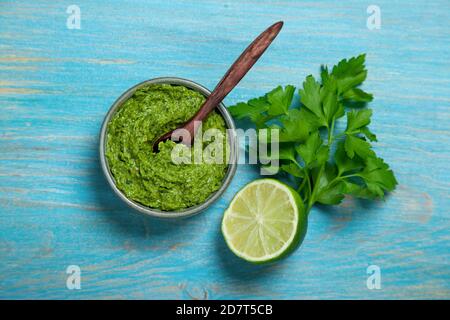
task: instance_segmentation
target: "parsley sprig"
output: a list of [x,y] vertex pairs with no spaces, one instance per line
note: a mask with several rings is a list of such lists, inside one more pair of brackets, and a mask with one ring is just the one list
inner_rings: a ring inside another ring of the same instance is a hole
[[[229,107],[231,114],[238,119],[248,118],[257,129],[270,128],[279,128],[280,151],[278,155],[281,171],[295,178],[297,182],[297,191],[305,203],[308,212],[316,202],[329,205],[339,204],[346,195],[368,199],[383,198],[386,192],[392,191],[397,184],[394,174],[387,164],[374,153],[371,143],[378,140],[368,127],[371,121],[372,110],[366,107],[367,103],[373,100],[372,94],[365,92],[359,87],[367,77],[367,71],[365,67],[365,54],[342,60],[330,70],[322,65],[319,81],[311,75],[307,76],[299,92],[300,99],[298,103],[293,103],[296,88],[291,85],[277,87],[263,96]],[[346,130],[336,131],[336,121],[346,118]]]

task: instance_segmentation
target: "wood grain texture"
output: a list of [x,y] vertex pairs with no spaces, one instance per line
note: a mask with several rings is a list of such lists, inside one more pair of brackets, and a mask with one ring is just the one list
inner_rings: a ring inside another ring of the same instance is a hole
[[[153,1],[136,0],[124,2],[74,1],[81,9],[81,30],[66,29],[67,3],[32,1],[0,1],[0,298],[50,298],[67,299],[90,298],[190,298],[194,299],[257,298],[388,298],[450,298],[449,192],[450,130],[450,1],[302,1]],[[219,232],[222,213],[237,190],[259,175],[256,168],[242,165],[222,199],[206,212],[190,219],[169,222],[150,219],[126,209],[107,186],[100,169],[97,153],[100,124],[109,107],[122,92],[140,81],[160,76],[185,77],[212,88],[248,42],[269,24],[279,20],[286,21],[282,32],[267,52],[225,101],[227,105],[259,95],[280,84],[299,84],[308,73],[317,74],[320,63],[332,64],[343,58],[366,52],[369,75],[364,88],[375,95],[372,129],[380,138],[375,150],[394,168],[400,185],[384,202],[362,203],[350,199],[337,208],[316,207],[310,215],[309,230],[301,249],[284,261],[270,266],[253,266],[240,261],[228,251]],[[66,266],[79,265],[82,271],[82,290],[66,289]],[[382,29],[371,31],[366,28],[367,8],[372,3],[381,7]],[[382,290],[368,290],[366,268],[373,264],[380,266],[382,274]]]

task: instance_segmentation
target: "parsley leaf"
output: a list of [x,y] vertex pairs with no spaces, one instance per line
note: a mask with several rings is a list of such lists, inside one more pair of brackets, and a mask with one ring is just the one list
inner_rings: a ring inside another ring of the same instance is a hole
[[393,173],[383,159],[374,157],[367,158],[366,166],[359,176],[363,178],[369,190],[378,197],[383,198],[385,192],[394,190],[394,189],[397,184],[397,182]]
[[360,129],[366,126],[370,123],[370,118],[372,115],[372,110],[370,109],[363,109],[361,110],[353,110],[348,112],[347,115],[347,125],[346,132],[347,134],[358,133]]
[[303,84],[303,89],[300,90],[300,95],[302,104],[317,117],[317,120],[320,125],[326,126],[327,122],[324,114],[322,108],[321,89],[321,85],[316,81],[312,75],[309,75]]
[[[298,183],[297,191],[304,202],[308,211],[316,202],[328,205],[335,205],[340,203],[346,195],[368,199],[383,198],[386,193],[394,190],[397,183],[394,174],[384,160],[378,157],[372,147],[371,142],[377,141],[376,135],[368,129],[373,111],[364,105],[373,100],[372,94],[365,92],[359,87],[367,77],[367,71],[365,67],[365,54],[342,60],[330,69],[326,66],[322,66],[319,81],[312,75],[307,76],[298,92],[300,97],[300,103],[294,103],[295,87],[291,85],[277,87],[262,97],[252,99],[245,103],[241,102],[229,108],[232,115],[238,119],[248,118],[259,129],[279,129],[279,152],[275,152],[268,156],[259,155],[261,163],[268,164],[262,160],[272,159],[279,160],[279,166],[269,168],[272,173],[279,170],[295,178]],[[346,114],[346,129],[338,132],[336,124]],[[354,109],[355,105],[363,108]]]
[[323,83],[323,87],[321,89],[321,96],[323,112],[327,122],[328,127],[330,125],[336,115],[340,115],[338,117],[344,116],[344,110],[342,106],[337,98],[338,94],[337,89],[337,82],[335,78],[331,76]]
[[350,158],[345,150],[344,142],[340,142],[342,143],[339,143],[334,156],[335,162],[338,168],[339,174],[344,174],[344,173],[353,171],[364,167],[364,163],[361,161],[359,157],[356,157]]
[[338,64],[334,66],[332,70],[332,74],[336,77],[337,81],[338,89],[340,93],[344,93],[353,88],[359,85],[366,79],[367,75],[367,71],[364,64],[365,62],[365,53],[356,57],[354,57],[348,60],[346,59],[341,60]]
[[295,177],[304,177],[304,173],[299,166],[291,162],[288,164],[283,164],[281,165],[281,169],[287,173]]
[[229,107],[228,109],[234,118],[241,119],[248,118],[259,127],[263,127],[266,122],[277,116],[288,114],[288,110],[292,102],[295,91],[295,87],[291,85],[288,85],[284,88],[279,86],[263,96],[249,100],[247,103],[241,102]]
[[347,100],[350,100],[358,102],[369,102],[373,100],[373,95],[364,91],[359,88],[353,88],[348,90],[343,93],[343,98]]
[[316,189],[315,201],[316,201],[322,204],[332,205],[339,204],[344,198],[342,181],[337,180],[337,171],[336,166],[331,164],[327,163],[321,175],[321,171],[320,170],[316,179]]
[[246,103],[241,102],[233,106],[229,107],[229,111],[235,118],[240,119],[248,118],[255,123],[260,121],[263,117],[263,113],[267,111],[270,105],[264,99],[260,98],[250,100]]
[[280,142],[300,142],[305,141],[308,137],[311,129],[308,124],[307,119],[308,115],[306,113],[302,112],[297,109],[289,109],[287,114],[281,117],[280,120],[282,126],[274,125],[270,126],[273,128],[280,128],[279,136]]
[[376,154],[372,151],[370,143],[363,139],[356,136],[350,135],[346,137],[345,142],[345,150],[350,158],[354,158],[355,154],[359,156],[364,159],[375,155]]
[[328,155],[329,151],[328,147],[323,145],[323,142],[320,136],[318,130],[310,135],[305,144],[301,144],[296,147],[297,152],[303,160],[307,167],[311,167],[314,165],[320,166],[328,160]]
[[280,86],[279,86],[270,92],[266,95],[267,100],[270,104],[268,111],[268,115],[277,115],[286,114],[292,102],[293,97],[295,92],[295,87],[291,85],[287,85],[284,89]]

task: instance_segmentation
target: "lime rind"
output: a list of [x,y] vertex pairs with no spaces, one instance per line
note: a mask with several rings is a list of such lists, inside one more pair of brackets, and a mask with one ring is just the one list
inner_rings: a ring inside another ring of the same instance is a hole
[[[306,233],[307,223],[307,218],[301,198],[291,187],[274,179],[265,178],[253,181],[242,188],[234,197],[224,214],[222,222],[222,233],[229,248],[235,255],[249,262],[256,263],[265,263],[277,260],[286,256],[293,251],[303,239]],[[288,237],[277,234],[277,230],[273,230],[270,224],[262,224],[264,229],[264,235],[261,234],[261,230],[255,223],[255,213],[264,211],[264,219],[282,224],[293,224]],[[278,196],[283,195],[287,198],[280,202],[280,199],[264,199],[256,193],[261,189],[260,185],[265,185],[273,188],[271,195],[278,191]],[[250,255],[247,251],[248,247],[238,249],[233,241],[238,234],[243,234],[243,237],[247,236],[247,242],[244,244],[259,254]],[[291,214],[287,217],[273,217],[273,211],[277,214],[286,206],[287,211],[291,210]],[[228,230],[228,219],[240,220],[233,223],[240,226],[234,230]],[[267,205],[272,205],[272,201],[279,203],[279,207],[273,207],[267,208]],[[253,200],[254,203],[246,203],[245,198]],[[283,244],[278,243],[274,247],[273,243],[277,240]],[[271,239],[267,245],[267,237]],[[273,252],[267,252],[267,249],[273,250]],[[262,203],[266,205],[264,208],[261,207]],[[236,206],[239,212],[235,212]],[[251,193],[254,188],[254,194]]]

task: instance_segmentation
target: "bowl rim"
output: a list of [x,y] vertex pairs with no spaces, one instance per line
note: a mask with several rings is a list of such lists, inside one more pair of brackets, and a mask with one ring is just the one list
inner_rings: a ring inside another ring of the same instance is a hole
[[173,211],[165,211],[148,207],[130,199],[116,186],[114,177],[110,170],[105,152],[108,125],[111,118],[122,105],[127,100],[133,95],[136,90],[146,85],[153,84],[165,84],[180,85],[201,93],[207,98],[211,93],[207,88],[193,81],[187,79],[176,77],[159,77],[143,81],[128,89],[118,97],[116,101],[112,104],[105,117],[102,124],[100,134],[99,153],[102,170],[106,179],[116,195],[130,207],[140,212],[149,216],[161,218],[177,218],[193,216],[203,211],[212,205],[225,192],[236,172],[238,155],[238,147],[235,124],[233,119],[224,104],[220,103],[216,110],[218,110],[225,121],[228,133],[230,148],[230,160],[226,174],[219,189],[213,193],[202,203],[185,209]]

